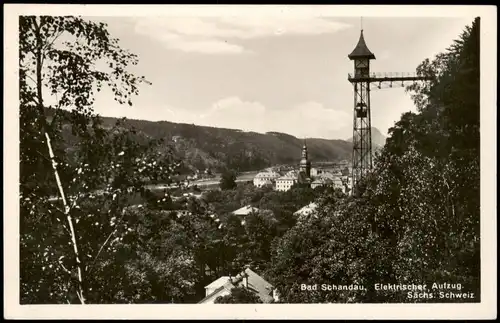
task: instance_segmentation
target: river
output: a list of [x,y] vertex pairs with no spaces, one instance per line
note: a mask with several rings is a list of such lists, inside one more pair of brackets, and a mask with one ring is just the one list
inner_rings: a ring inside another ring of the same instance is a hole
[[[218,186],[221,176],[220,174],[215,174],[213,178],[196,180],[189,181],[189,187],[196,186],[201,188],[205,188]],[[237,176],[236,182],[240,183],[243,182],[252,181],[255,176],[260,171],[251,171],[249,172],[243,172]],[[163,184],[152,184],[145,187],[152,190],[156,190],[170,188],[178,188],[178,184],[169,184],[171,185]],[[51,201],[55,201],[61,199],[57,195],[48,199]],[[102,194],[104,191],[100,190],[94,193],[98,195]]]
[[[205,179],[193,180],[189,181],[189,186],[193,186],[195,185],[199,187],[214,186],[219,184],[221,178],[221,174],[215,174],[215,176],[211,178]],[[242,182],[253,181],[253,179],[260,171],[251,171],[249,172],[243,172],[237,176],[236,182],[240,183]],[[159,189],[172,188],[176,188],[179,186],[175,184],[168,185],[162,184],[157,184],[155,185],[148,185],[147,187],[150,189]]]

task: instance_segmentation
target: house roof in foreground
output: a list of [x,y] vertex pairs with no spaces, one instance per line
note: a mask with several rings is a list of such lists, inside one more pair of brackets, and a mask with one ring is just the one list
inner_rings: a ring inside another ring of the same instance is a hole
[[317,206],[317,203],[313,202],[309,204],[296,211],[294,214],[297,215],[301,215],[308,214],[316,210]]
[[[270,303],[273,299],[272,292],[274,287],[262,277],[253,271],[249,267],[236,276],[227,281],[226,283],[215,290],[215,291],[208,295],[202,300],[198,303],[204,303],[208,299],[216,297],[220,294],[225,290],[231,291],[230,290],[235,287],[244,287],[244,282],[243,278],[246,276],[248,280],[248,290],[253,292],[259,296],[263,303]],[[212,283],[207,286],[209,286],[218,281],[220,282],[221,277],[216,280]],[[227,275],[222,277],[228,277]]]
[[209,284],[210,285],[205,286],[205,288],[218,288],[222,286],[229,281],[230,277],[228,276],[221,276],[216,280]]
[[249,214],[253,212],[257,212],[261,210],[255,207],[250,206],[252,205],[247,205],[243,207],[232,212],[233,214],[238,215],[245,215]]

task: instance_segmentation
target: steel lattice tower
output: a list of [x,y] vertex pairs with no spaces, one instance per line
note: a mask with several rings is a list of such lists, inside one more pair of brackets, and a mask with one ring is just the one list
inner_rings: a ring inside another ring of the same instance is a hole
[[358,183],[373,167],[373,155],[372,150],[371,127],[370,86],[375,84],[378,89],[382,88],[382,84],[388,84],[391,88],[395,82],[400,83],[402,87],[408,81],[414,82],[423,80],[427,80],[430,78],[408,73],[370,73],[370,60],[375,60],[375,55],[368,48],[365,42],[363,34],[363,30],[361,30],[360,38],[354,50],[348,56],[349,59],[354,61],[354,74],[348,74],[348,80],[354,85],[354,104],[353,127],[353,143],[352,166],[352,191],[353,193]]

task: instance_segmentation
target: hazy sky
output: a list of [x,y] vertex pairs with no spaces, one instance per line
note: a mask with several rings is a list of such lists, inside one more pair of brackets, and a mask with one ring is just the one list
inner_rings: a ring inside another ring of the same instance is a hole
[[[262,132],[273,131],[285,132],[300,137],[316,137],[334,139],[345,139],[352,136],[353,89],[346,76],[353,70],[353,62],[346,57],[357,44],[360,32],[360,18],[336,18],[312,17],[308,18],[234,17],[185,17],[100,17],[91,19],[108,23],[110,34],[120,39],[122,46],[137,54],[140,61],[133,71],[146,77],[153,84],[141,86],[139,97],[135,98],[133,107],[118,106],[111,98],[111,92],[101,92],[96,105],[96,111],[105,116],[124,116],[135,119],[162,120]],[[365,17],[362,22],[367,45],[377,58],[371,65],[371,72],[413,72],[420,62],[444,50],[472,21],[473,17],[455,18],[391,18]],[[399,88],[376,90],[372,92],[372,125],[385,133],[404,112],[415,109],[405,89]]]

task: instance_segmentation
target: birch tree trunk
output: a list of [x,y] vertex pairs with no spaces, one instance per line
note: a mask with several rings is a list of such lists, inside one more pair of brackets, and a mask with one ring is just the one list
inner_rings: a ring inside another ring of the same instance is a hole
[[67,219],[70,231],[71,239],[72,243],[77,266],[78,278],[78,289],[77,293],[78,297],[82,304],[85,304],[85,299],[83,293],[83,287],[82,266],[79,255],[75,232],[73,224],[73,219],[70,213],[71,209],[67,202],[64,190],[61,183],[59,175],[57,169],[57,163],[55,160],[49,136],[47,132],[45,134],[46,140],[53,169],[59,192],[60,193],[64,208],[64,213]]
[[36,24],[35,30],[36,36],[36,48],[35,52],[36,64],[37,103],[39,112],[41,113],[40,118],[42,121],[42,130],[45,136],[51,162],[59,192],[60,193],[64,208],[64,213],[68,222],[76,263],[78,275],[78,282],[77,295],[82,305],[85,304],[85,299],[83,293],[83,287],[82,266],[79,255],[75,231],[74,232],[73,220],[70,213],[71,209],[68,204],[65,195],[60,179],[57,168],[57,163],[53,151],[49,135],[47,131],[48,126],[44,106],[42,86],[43,49],[44,45],[41,34],[42,21]]

